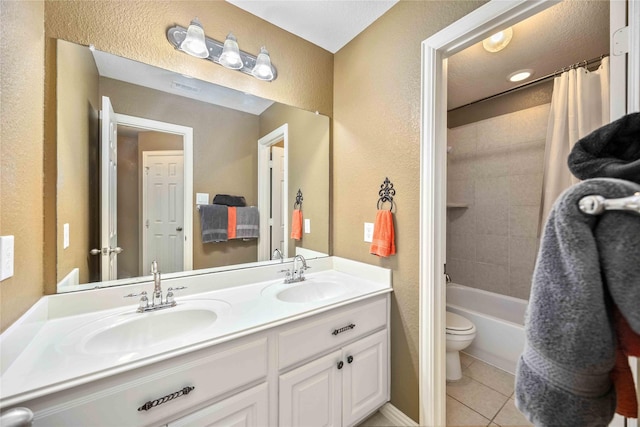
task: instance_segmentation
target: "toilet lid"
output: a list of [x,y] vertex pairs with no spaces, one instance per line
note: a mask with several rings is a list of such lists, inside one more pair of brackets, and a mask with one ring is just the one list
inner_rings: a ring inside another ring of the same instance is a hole
[[468,331],[474,328],[474,326],[472,322],[460,315],[446,311],[446,330],[461,332],[459,331]]

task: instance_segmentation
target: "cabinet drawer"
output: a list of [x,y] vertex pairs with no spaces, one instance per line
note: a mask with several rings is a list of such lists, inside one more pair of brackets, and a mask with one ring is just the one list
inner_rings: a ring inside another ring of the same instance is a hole
[[139,426],[151,425],[183,413],[188,413],[188,409],[246,385],[264,381],[267,375],[268,364],[267,337],[227,345],[223,344],[208,350],[203,350],[131,372],[114,376],[87,386],[80,386],[65,392],[58,393],[52,398],[38,400],[28,404],[35,412],[34,426],[69,425],[114,426],[134,425]]
[[343,308],[329,314],[321,314],[310,319],[294,323],[292,327],[282,330],[278,335],[279,363],[279,369],[283,369],[337,347],[385,326],[387,319],[387,297],[385,296],[355,307]]

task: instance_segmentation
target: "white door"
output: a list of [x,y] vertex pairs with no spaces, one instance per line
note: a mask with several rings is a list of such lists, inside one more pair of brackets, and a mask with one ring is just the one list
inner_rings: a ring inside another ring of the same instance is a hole
[[117,255],[123,250],[117,246],[117,124],[116,117],[109,98],[102,96],[101,125],[101,277],[102,281],[117,279]]
[[168,423],[166,427],[252,427],[265,426],[269,425],[268,412],[268,388],[266,383],[257,386],[216,403],[178,420]]
[[341,356],[342,351],[337,351],[300,367],[280,376],[279,385],[279,426],[284,427],[300,426],[311,427],[336,427],[341,426],[342,384],[342,377],[341,373],[344,367]]
[[343,349],[343,359],[345,363],[343,371],[343,426],[351,426],[360,421],[374,410],[383,405],[389,398],[387,363],[387,331],[385,330],[353,343]]
[[273,146],[271,148],[271,156],[272,160],[271,165],[271,192],[270,196],[271,204],[271,253],[276,249],[279,249],[284,257],[287,257],[284,246],[285,246],[284,226],[286,219],[286,209],[284,205],[284,199],[283,195],[286,190],[284,187],[284,160],[285,156],[284,152],[284,148]]
[[160,271],[164,273],[183,271],[184,227],[184,194],[183,151],[143,151],[143,203],[142,226],[143,231],[142,254],[142,275],[150,274],[150,267],[151,261],[156,260]]

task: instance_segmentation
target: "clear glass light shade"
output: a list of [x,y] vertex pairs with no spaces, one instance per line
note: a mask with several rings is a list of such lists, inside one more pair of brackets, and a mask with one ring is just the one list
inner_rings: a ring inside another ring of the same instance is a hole
[[181,50],[193,56],[200,58],[206,58],[210,55],[205,41],[205,34],[202,25],[198,19],[194,18],[188,28],[186,37],[180,46]]
[[237,40],[233,34],[229,33],[225,41],[222,53],[219,59],[220,64],[227,68],[234,69],[240,69],[244,66],[240,55]]
[[269,54],[265,47],[261,47],[260,53],[257,57],[255,65],[252,71],[253,76],[260,80],[271,81],[274,77]]
[[489,52],[497,52],[503,49],[508,45],[511,40],[513,35],[513,31],[511,27],[499,32],[484,40],[483,41],[483,48]]

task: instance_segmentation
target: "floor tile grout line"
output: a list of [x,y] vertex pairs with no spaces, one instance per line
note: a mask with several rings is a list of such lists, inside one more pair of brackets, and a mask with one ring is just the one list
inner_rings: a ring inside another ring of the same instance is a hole
[[463,376],[468,378],[471,380],[483,385],[484,386],[498,393],[503,396],[508,397],[506,398],[511,398],[511,396],[515,393],[513,392],[509,395],[507,395],[489,385],[483,382],[468,375],[463,374]]
[[507,399],[500,409],[499,409],[493,417],[490,422],[495,422],[495,419],[500,412],[504,409],[506,405],[509,401],[509,399]]
[[[455,400],[462,405],[466,407],[472,411],[479,415],[485,419],[489,419],[487,417],[480,413],[476,410],[458,399],[452,396],[448,396],[450,397],[454,400]],[[491,421],[493,420],[489,420],[489,423],[493,422]],[[495,415],[494,416],[495,418]]]

